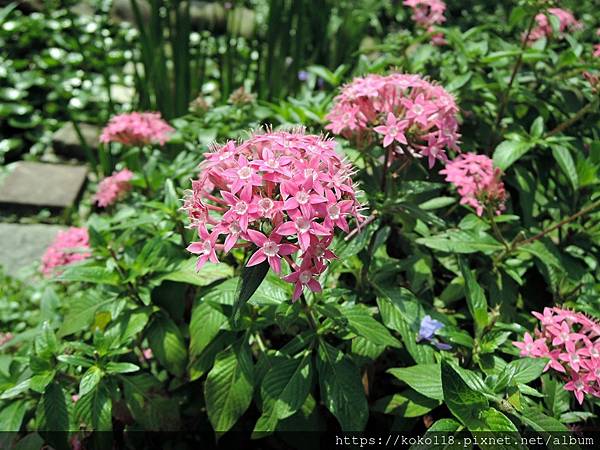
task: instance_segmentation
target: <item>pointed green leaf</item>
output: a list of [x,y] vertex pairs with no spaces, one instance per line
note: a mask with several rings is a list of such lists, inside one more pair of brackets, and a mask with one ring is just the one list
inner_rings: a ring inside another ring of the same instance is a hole
[[488,312],[487,301],[483,290],[479,284],[463,258],[459,257],[458,259],[461,272],[465,281],[465,291],[469,310],[474,320],[476,329],[480,334],[487,324],[489,319]]
[[499,144],[494,151],[493,160],[495,166],[505,171],[513,164],[533,148],[534,145],[530,142],[522,141],[515,141],[507,140]]
[[421,364],[403,368],[395,368],[389,369],[386,371],[401,381],[402,381],[419,393],[429,398],[437,400],[443,400],[443,395],[440,368],[440,364]]
[[148,329],[147,336],[149,343],[154,355],[160,363],[164,366],[172,373],[179,377],[183,376],[185,372],[187,363],[187,351],[183,337],[177,325],[169,318],[164,315],[161,315],[156,317]]
[[289,417],[302,407],[310,390],[312,379],[312,370],[310,354],[307,352],[303,357],[295,358],[287,358],[277,359],[265,376],[262,382],[261,393],[263,404],[263,410],[264,414],[270,413],[280,420]]
[[217,355],[213,368],[208,374],[204,387],[204,392],[208,417],[216,433],[221,433],[229,430],[237,421],[250,405],[252,399],[254,387],[254,379],[252,357],[247,343],[243,342],[235,345],[223,351]]
[[236,292],[232,313],[233,322],[236,323],[240,320],[241,309],[256,291],[266,276],[269,270],[269,265],[267,261],[254,266],[249,267],[245,266],[242,271]]
[[363,431],[368,418],[368,407],[359,371],[352,361],[338,349],[322,341],[319,346],[317,365],[322,400],[327,408],[338,420],[344,431]]

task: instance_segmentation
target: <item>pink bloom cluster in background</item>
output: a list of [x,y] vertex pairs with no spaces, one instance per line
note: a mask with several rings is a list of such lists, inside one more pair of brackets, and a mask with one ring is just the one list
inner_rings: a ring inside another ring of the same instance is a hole
[[586,71],[585,70],[582,74],[583,76],[589,84],[593,92],[598,92],[600,89],[600,76]]
[[[594,47],[593,57],[600,57],[600,44],[596,44]],[[596,30],[596,35],[600,37],[600,28]]]
[[445,149],[449,148],[459,151],[458,142],[459,138],[457,118],[458,108],[454,99],[443,87],[430,83],[417,75],[403,74],[393,74],[386,76],[373,74],[360,78],[356,78],[344,87],[334,101],[334,106],[326,118],[331,122],[325,128],[354,141],[358,146],[369,145],[377,138],[385,148],[390,146],[399,153],[407,152],[416,156],[427,157],[431,168],[437,159],[443,162],[447,160]]
[[64,231],[59,232],[54,241],[46,250],[42,258],[42,273],[47,277],[57,273],[54,269],[79,261],[81,261],[91,256],[89,244],[89,238],[87,228],[72,227]]
[[533,43],[543,37],[551,37],[553,33],[552,26],[547,14],[551,14],[558,18],[559,22],[559,33],[561,34],[581,28],[582,26],[581,22],[577,21],[574,16],[570,11],[559,8],[550,8],[544,13],[540,13],[535,16],[535,20],[536,24],[529,35],[528,40],[529,43]]
[[183,209],[188,212],[192,228],[196,229],[200,240],[189,245],[188,250],[199,256],[197,264],[198,269],[207,261],[218,263],[216,251],[228,252],[235,246],[249,246],[255,249],[247,265],[252,266],[266,261],[276,273],[282,272],[282,261],[286,261],[293,271],[282,279],[295,284],[294,301],[298,298],[306,286],[313,291],[322,290],[317,278],[326,268],[328,261],[336,257],[329,249],[336,227],[347,233],[350,227],[347,219],[354,217],[358,222],[362,219],[358,211],[360,207],[352,180],[353,168],[339,157],[335,150],[335,140],[305,134],[301,130],[294,132],[278,131],[255,135],[240,144],[230,141],[205,155],[206,159],[201,163],[199,179],[192,182],[192,189],[185,198]]
[[434,25],[440,24],[446,21],[444,14],[446,7],[445,1],[440,0],[404,0],[403,4],[411,8],[413,13],[411,17],[414,22],[425,29],[429,29]]
[[117,115],[111,118],[108,124],[103,130],[99,140],[103,143],[116,142],[130,146],[141,146],[151,144],[158,144],[163,145],[168,141],[170,133],[173,132],[173,128],[161,118],[160,112],[133,112],[131,113]]
[[534,316],[540,320],[540,329],[536,329],[533,338],[529,333],[525,333],[523,342],[513,342],[521,351],[519,355],[536,358],[548,358],[549,361],[544,370],[552,369],[559,373],[567,381],[565,389],[573,392],[579,403],[583,402],[584,394],[589,394],[600,398],[600,325],[583,314],[565,309],[554,307],[544,309],[543,314],[533,312]]
[[486,208],[492,209],[496,214],[500,214],[505,208],[506,193],[501,178],[501,170],[493,167],[493,162],[489,157],[472,153],[460,154],[456,159],[447,163],[446,167],[439,172],[446,176],[446,181],[453,183],[457,188],[459,194],[462,197],[460,203],[471,206],[476,209],[477,215],[481,216]]
[[0,333],[0,347],[1,347],[13,339],[14,335],[10,332],[5,332],[7,333]]
[[434,25],[442,24],[446,19],[444,15],[446,8],[445,2],[441,0],[404,0],[404,5],[410,7],[412,10],[412,19],[415,23],[429,32],[432,33],[431,40],[434,45],[445,45],[446,43],[443,34],[439,32],[437,33],[434,32]]
[[94,200],[99,206],[104,208],[113,204],[124,197],[127,192],[131,189],[131,185],[130,181],[133,177],[133,173],[127,169],[123,169],[122,171],[116,172],[112,175],[105,178],[99,183],[97,192],[94,197]]

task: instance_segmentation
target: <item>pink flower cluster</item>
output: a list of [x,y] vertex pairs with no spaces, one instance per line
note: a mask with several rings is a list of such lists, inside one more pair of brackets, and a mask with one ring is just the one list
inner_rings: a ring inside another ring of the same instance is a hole
[[336,257],[329,248],[336,228],[349,232],[348,219],[352,217],[358,222],[362,219],[352,180],[353,168],[339,157],[335,150],[336,141],[298,132],[277,131],[253,135],[249,140],[236,144],[233,140],[213,150],[201,164],[199,179],[192,182],[192,189],[185,198],[183,209],[188,212],[192,228],[196,229],[200,240],[189,245],[188,251],[198,255],[197,270],[207,261],[218,263],[216,251],[228,252],[235,247],[250,247],[254,251],[246,266],[253,266],[266,261],[277,274],[281,272],[283,259],[291,268],[293,272],[282,279],[295,284],[294,300],[299,298],[305,286],[316,292],[322,290],[317,278],[325,269],[328,261]]
[[163,145],[168,141],[169,136],[173,129],[169,124],[162,119],[160,113],[154,112],[134,112],[130,113],[117,115],[111,118],[108,124],[103,130],[99,140],[103,143],[116,142],[130,146],[141,146],[151,144],[158,144]]
[[[600,57],[600,44],[596,44],[594,47],[593,57]],[[600,28],[596,30],[596,35],[600,37]]]
[[547,358],[550,359],[544,370],[553,369],[561,374],[566,381],[565,389],[573,392],[579,403],[583,402],[584,394],[590,394],[596,397],[600,397],[600,325],[583,314],[565,309],[555,307],[544,309],[543,314],[533,312],[534,316],[540,320],[541,329],[536,329],[533,338],[529,333],[525,333],[523,342],[513,342],[521,351],[519,355],[536,358]]
[[[403,4],[411,8],[413,12],[411,18],[416,24],[425,29],[430,33],[434,33],[433,26],[445,22],[446,20],[444,13],[446,9],[446,3],[442,0],[404,0]],[[446,43],[442,33],[436,33],[432,35],[432,42],[436,45],[442,45]]]
[[122,171],[116,172],[112,175],[105,178],[99,183],[97,192],[94,197],[94,200],[99,206],[104,208],[113,204],[124,197],[127,192],[131,189],[131,185],[130,181],[133,177],[133,173],[127,169],[123,169]]
[[334,106],[326,118],[331,122],[325,128],[354,141],[358,146],[369,145],[374,139],[381,140],[384,147],[390,146],[399,153],[406,152],[415,156],[427,157],[431,168],[437,159],[445,163],[447,159],[445,148],[449,148],[459,151],[458,142],[459,138],[457,118],[458,108],[454,99],[443,87],[430,83],[417,75],[401,74],[393,74],[386,76],[371,74],[361,78],[356,78],[344,87],[334,101]]
[[443,23],[446,19],[444,15],[446,8],[445,2],[441,0],[404,0],[403,4],[411,8],[413,12],[412,18],[415,23],[424,28],[428,29],[434,25]]
[[577,21],[574,16],[570,11],[559,8],[549,8],[546,12],[537,14],[535,17],[536,24],[529,35],[528,40],[529,43],[533,43],[543,37],[551,37],[553,33],[552,26],[547,14],[551,14],[558,18],[559,22],[559,33],[562,34],[566,32],[578,29],[582,27],[581,22]]
[[46,250],[42,258],[42,273],[48,277],[56,273],[55,269],[78,261],[81,261],[91,256],[89,244],[89,238],[87,228],[82,228],[72,227],[64,231],[59,232],[54,241]]
[[462,197],[460,203],[471,206],[476,210],[477,215],[481,216],[486,208],[493,210],[496,214],[500,214],[505,208],[506,193],[501,178],[501,170],[493,167],[493,162],[488,156],[471,153],[466,153],[447,163],[446,167],[439,172],[446,176],[446,181],[453,183],[457,188],[459,194]]

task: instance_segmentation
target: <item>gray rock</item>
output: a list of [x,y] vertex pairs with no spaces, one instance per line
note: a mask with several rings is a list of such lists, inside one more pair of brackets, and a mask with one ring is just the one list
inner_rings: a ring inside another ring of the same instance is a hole
[[111,97],[113,102],[121,104],[129,104],[133,103],[136,94],[134,88],[121,85],[111,85]]
[[[21,0],[17,2],[16,7],[26,13],[37,12],[41,12],[44,8],[44,4],[43,0]],[[0,7],[4,7],[13,2],[13,0],[0,0]]]
[[[118,22],[128,22],[133,24],[137,24],[136,16],[131,4],[131,0],[113,0],[112,7],[110,12],[112,19]],[[138,0],[137,3],[143,23],[148,23],[150,19],[151,9],[148,1],[140,1]]]
[[80,0],[78,3],[71,7],[71,12],[79,16],[84,16],[91,17],[95,14],[96,10],[93,5],[89,2]]
[[[233,36],[241,36],[249,39],[253,37],[256,31],[256,15],[254,11],[250,9],[242,7],[238,7],[234,8],[228,13],[224,5],[219,2],[210,2],[193,0],[189,2],[190,24],[192,30],[197,31],[208,30],[215,34],[222,34],[227,33]],[[112,19],[118,22],[128,22],[137,26],[136,16],[131,4],[131,0],[113,0],[111,15]],[[148,2],[138,0],[138,5],[142,22],[148,25],[152,11]]]
[[55,225],[33,224],[29,225],[5,223],[0,223],[0,266],[2,266],[6,274],[13,276],[24,275],[25,268],[37,268],[46,249],[53,241],[59,231],[63,230],[66,227]]
[[[55,132],[52,138],[54,152],[59,155],[81,159],[85,159],[85,151],[82,146],[81,141],[72,122],[68,122]],[[87,145],[92,151],[97,149],[99,145],[99,139],[101,132],[101,128],[91,124],[79,123],[78,125]]]
[[86,180],[87,168],[83,166],[76,166],[22,161],[14,164],[14,168],[2,181],[0,188],[0,203],[5,205],[37,207],[66,208],[74,205]]

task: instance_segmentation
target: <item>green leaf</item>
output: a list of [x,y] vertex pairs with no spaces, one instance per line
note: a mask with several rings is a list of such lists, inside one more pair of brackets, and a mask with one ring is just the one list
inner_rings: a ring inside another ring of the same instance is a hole
[[359,371],[352,361],[338,349],[322,341],[319,346],[317,362],[321,395],[323,402],[327,408],[338,420],[343,431],[363,431],[368,418],[368,407]]
[[16,400],[9,403],[0,410],[0,431],[5,432],[16,432],[20,431],[21,425],[27,409],[27,404],[26,400]]
[[264,280],[248,301],[248,303],[259,306],[266,305],[278,305],[289,302],[291,298],[290,284],[284,281],[278,276],[275,274],[268,274]]
[[570,151],[566,147],[558,145],[554,145],[552,148],[552,152],[553,156],[561,169],[569,181],[574,190],[577,190],[579,186],[579,181],[578,172]]
[[94,389],[83,396],[81,396],[75,404],[75,416],[78,422],[95,431],[112,431],[112,401],[106,387],[102,384],[98,384]]
[[254,380],[252,357],[247,343],[243,342],[235,345],[223,351],[217,355],[213,368],[208,374],[204,387],[204,392],[208,416],[215,432],[219,433],[228,431],[251,404],[254,388],[253,384]]
[[190,355],[193,356],[199,355],[212,341],[217,335],[221,329],[226,327],[228,320],[227,316],[220,311],[205,300],[199,299],[194,305],[192,312],[189,329],[190,335]]
[[49,370],[37,373],[31,377],[30,382],[30,389],[36,392],[40,393],[44,392],[48,384],[53,381],[55,374],[55,370]]
[[479,425],[478,413],[487,409],[489,405],[486,397],[481,393],[470,388],[467,384],[448,362],[442,360],[441,367],[441,377],[443,394],[443,398],[452,414],[470,429],[474,425]]
[[30,389],[31,380],[32,379],[28,378],[24,380],[4,391],[0,396],[0,400],[4,400],[13,398]]
[[133,376],[125,376],[119,377],[123,384],[125,398],[127,405],[135,420],[141,424],[146,430],[153,431],[178,431],[181,429],[179,413],[179,407],[177,399],[167,397],[163,391],[161,384],[155,377],[147,373],[143,373]]
[[66,432],[69,428],[69,420],[65,395],[63,390],[58,383],[54,382],[48,385],[38,404],[37,413],[37,429],[47,431]]
[[38,450],[43,448],[45,443],[43,438],[37,432],[33,432],[26,435],[21,439],[17,441],[11,449],[12,450]]
[[563,432],[568,431],[568,428],[558,420],[543,413],[536,407],[524,407],[521,417],[522,422],[536,431],[557,432]]
[[502,332],[498,331],[493,331],[484,334],[481,338],[480,347],[480,354],[490,353],[494,353],[500,346],[506,342],[511,333],[510,331],[506,331]]
[[269,265],[267,261],[262,262],[264,263],[249,267],[245,266],[243,269],[236,292],[235,301],[233,305],[232,316],[233,322],[236,323],[240,320],[241,309],[256,291],[266,276],[269,270]]
[[504,387],[510,385],[525,384],[530,382],[539,378],[543,372],[543,370],[547,363],[547,359],[543,358],[521,358],[508,363],[498,377],[497,385],[497,389],[504,389]]
[[458,90],[466,84],[470,80],[472,76],[472,72],[468,72],[466,73],[461,75],[457,75],[453,77],[452,76],[452,81],[446,85],[446,89],[450,92],[454,92]]
[[279,420],[285,419],[293,414],[302,407],[309,393],[312,382],[312,369],[310,353],[306,352],[302,357],[293,359],[291,358],[280,358],[276,359],[273,365],[269,370],[262,381],[261,394],[263,402],[263,415],[272,416]]
[[106,372],[110,374],[115,374],[130,373],[139,371],[141,369],[136,364],[124,362],[108,362],[105,367]]
[[487,233],[481,230],[458,230],[452,229],[433,236],[418,238],[416,242],[429,248],[450,253],[462,253],[466,254],[471,253],[481,252],[485,254],[490,254],[503,249],[503,245]]
[[[513,423],[506,416],[496,409],[488,408],[481,411],[478,418],[481,422],[480,427],[469,427],[470,431],[504,431],[517,432],[517,429]],[[498,447],[489,446],[486,448],[494,449]]]
[[105,329],[104,336],[111,347],[118,347],[127,343],[129,340],[134,338],[145,328],[152,313],[152,307],[141,307],[130,311],[125,311]]
[[207,286],[219,280],[233,276],[233,268],[225,263],[214,264],[208,263],[203,266],[200,271],[196,271],[195,267],[197,259],[195,257],[184,261],[172,272],[162,276],[159,280],[166,280],[200,286]]
[[93,390],[98,385],[101,380],[103,376],[103,372],[100,368],[96,366],[92,366],[86,371],[81,379],[79,389],[79,395],[83,396]]
[[[436,421],[427,431],[423,436],[423,442],[411,446],[409,450],[443,450],[455,448],[462,448],[463,446],[459,444],[460,440],[456,439],[453,444],[448,443],[449,438],[462,428],[460,424],[453,419],[445,418]],[[445,435],[449,437],[445,440],[440,440],[438,444],[436,438],[437,435],[439,440],[439,435]],[[431,442],[427,440],[431,438]]]
[[118,274],[109,270],[105,267],[78,265],[72,265],[67,267],[63,273],[55,279],[58,281],[75,282],[85,282],[97,284],[117,285],[120,284],[120,279]]
[[102,299],[91,293],[81,298],[76,298],[69,306],[68,312],[58,332],[58,337],[63,337],[77,332],[86,330],[94,320],[96,312],[101,310],[116,301],[113,297],[109,297]]
[[446,197],[442,196],[444,197],[439,197],[431,199],[419,205],[420,209],[427,211],[432,210],[443,208],[456,203],[456,197]]
[[158,315],[147,329],[147,337],[154,356],[168,371],[179,377],[183,376],[186,370],[187,358],[187,351],[183,337],[177,325],[169,318],[163,315]]
[[414,366],[402,368],[395,368],[389,369],[386,371],[421,394],[429,398],[437,400],[444,400],[439,364],[420,364]]
[[484,292],[466,263],[463,258],[458,257],[458,260],[462,275],[465,281],[465,291],[469,310],[475,322],[476,333],[480,334],[487,324],[489,320],[487,302]]
[[540,139],[544,132],[544,121],[543,117],[540,116],[535,119],[531,126],[530,132],[530,136],[535,139]]
[[278,421],[277,417],[275,415],[267,413],[263,413],[259,418],[256,423],[252,433],[252,439],[259,439],[269,435],[273,433],[277,427]]
[[424,396],[412,389],[408,389],[400,393],[387,396],[376,401],[372,408],[375,411],[407,418],[415,417],[419,417],[429,412],[433,409],[440,405],[440,401]]
[[384,326],[371,316],[368,310],[362,306],[353,306],[355,307],[342,309],[342,313],[348,319],[348,328],[354,333],[367,339],[374,344],[399,348],[401,346],[399,341],[391,335],[389,331]]
[[532,142],[522,141],[507,140],[499,144],[494,151],[493,160],[495,166],[505,171],[535,146]]
[[42,325],[41,329],[39,333],[35,339],[35,344],[36,354],[42,358],[46,358],[50,357],[58,351],[58,342],[54,332],[46,320]]
[[545,374],[542,378],[542,390],[545,395],[544,402],[549,411],[551,411],[553,415],[557,417],[561,414],[569,410],[570,406],[571,394],[564,389],[563,383]]
[[378,293],[377,302],[384,325],[389,328],[398,331],[402,338],[402,342],[416,363],[421,364],[429,364],[435,361],[435,351],[431,346],[417,343],[416,341],[419,319],[425,315],[422,307],[414,295],[408,289],[395,287],[391,288],[385,287],[377,283],[372,283]]

